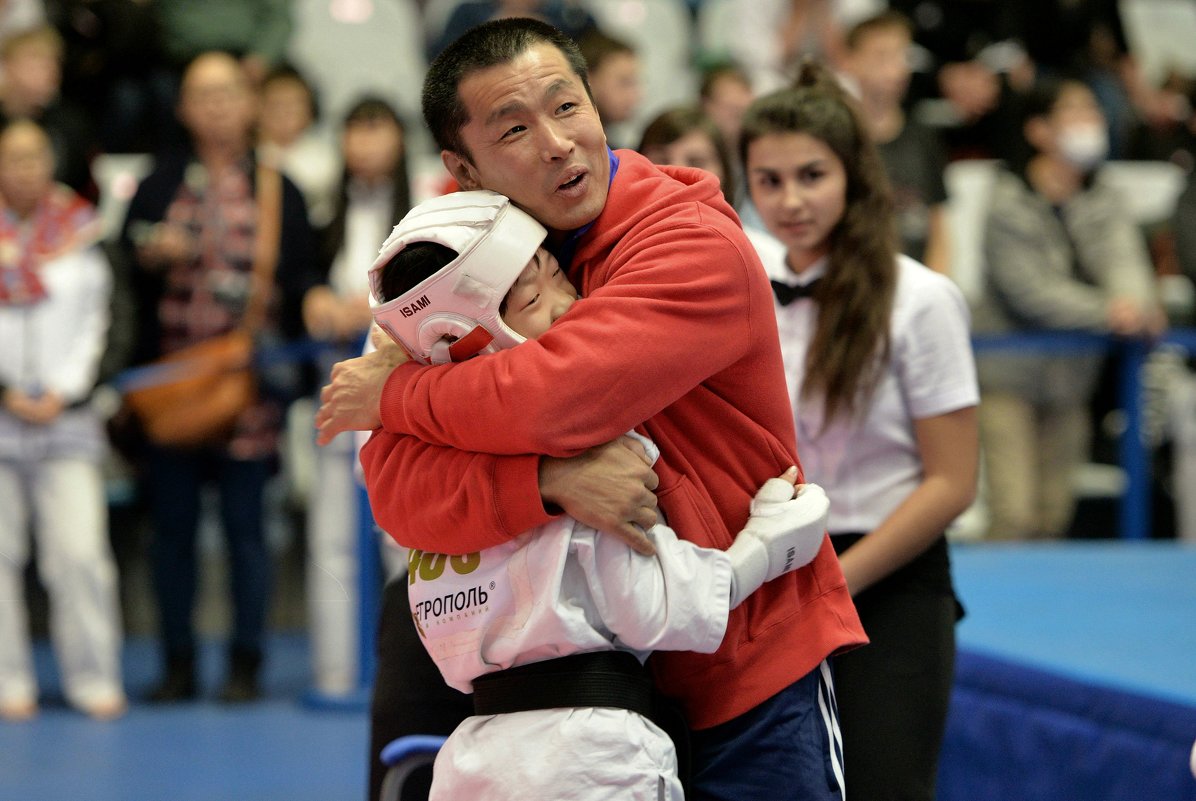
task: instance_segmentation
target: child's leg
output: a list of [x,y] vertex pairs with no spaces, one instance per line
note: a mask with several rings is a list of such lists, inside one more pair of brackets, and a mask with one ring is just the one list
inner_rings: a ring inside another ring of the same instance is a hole
[[51,631],[68,702],[85,711],[102,716],[120,713],[124,704],[120,665],[122,639],[115,567],[108,536],[107,513],[100,467],[92,462],[75,459],[60,459],[41,462],[33,478],[32,495],[37,514],[38,564],[51,601]]

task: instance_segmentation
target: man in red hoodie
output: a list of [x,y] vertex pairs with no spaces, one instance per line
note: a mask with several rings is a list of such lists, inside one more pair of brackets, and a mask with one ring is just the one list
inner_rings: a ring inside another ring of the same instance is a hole
[[[430,368],[406,362],[394,348],[338,366],[317,419],[322,442],[342,430],[378,428],[361,454],[376,522],[405,546],[442,552],[469,553],[512,538],[563,511],[650,552],[639,528],[654,522],[657,499],[670,524],[702,546],[727,548],[747,517],[750,498],[761,482],[796,462],[794,434],[769,286],[757,257],[713,177],[694,169],[658,167],[632,151],[610,152],[585,81],[585,65],[574,43],[549,26],[528,19],[507,19],[473,28],[445,50],[429,69],[424,90],[424,115],[453,177],[465,189],[486,188],[505,194],[550,229],[549,242],[586,298],[540,339],[476,360]],[[841,770],[827,656],[866,641],[828,539],[812,564],[762,587],[732,614],[722,647],[715,654],[659,653],[651,660],[659,689],[682,704],[692,733],[694,799],[839,799]],[[660,445],[662,455],[654,474],[620,435],[634,426]]]

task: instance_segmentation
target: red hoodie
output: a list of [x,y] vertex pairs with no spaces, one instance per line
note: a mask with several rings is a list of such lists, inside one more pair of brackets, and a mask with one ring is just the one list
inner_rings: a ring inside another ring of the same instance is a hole
[[[603,211],[579,242],[569,273],[585,297],[538,339],[502,352],[448,367],[400,366],[388,380],[380,406],[383,425],[361,453],[376,522],[405,546],[451,553],[467,553],[504,541],[548,520],[538,489],[538,455],[569,456],[638,428],[660,447],[658,499],[671,528],[698,545],[725,549],[746,522],[750,500],[761,483],[797,463],[792,411],[787,394],[770,287],[757,256],[712,176],[694,169],[658,167],[632,151],[619,151],[620,164]],[[867,642],[828,537],[814,563],[765,585],[731,614],[723,644],[716,653],[658,652],[651,658],[660,688],[683,702],[693,728],[709,728],[742,714],[804,676],[829,654]]]

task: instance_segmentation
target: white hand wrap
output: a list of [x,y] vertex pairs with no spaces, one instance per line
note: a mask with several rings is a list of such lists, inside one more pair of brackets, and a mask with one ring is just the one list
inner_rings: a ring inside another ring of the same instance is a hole
[[811,562],[820,550],[825,533],[830,501],[821,487],[814,484],[801,485],[795,488],[783,479],[775,478],[764,483],[751,503],[751,515],[748,522],[727,551],[732,567],[731,608],[735,608],[749,595],[763,584]]

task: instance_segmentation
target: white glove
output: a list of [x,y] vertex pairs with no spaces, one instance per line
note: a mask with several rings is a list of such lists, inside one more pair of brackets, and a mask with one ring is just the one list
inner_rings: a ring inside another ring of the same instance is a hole
[[815,484],[806,484],[795,487],[783,478],[772,478],[763,485],[751,503],[751,515],[748,522],[727,551],[732,567],[731,608],[735,608],[748,596],[764,583],[811,562],[819,551],[825,534],[830,503],[823,489]]

